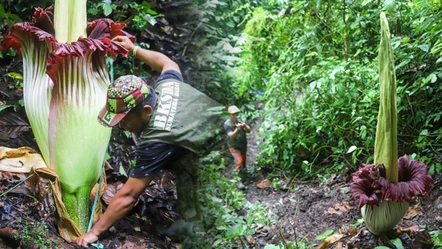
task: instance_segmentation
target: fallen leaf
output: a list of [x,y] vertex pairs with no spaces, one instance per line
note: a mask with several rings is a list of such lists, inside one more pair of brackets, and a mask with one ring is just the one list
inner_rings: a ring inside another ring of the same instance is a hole
[[18,233],[18,231],[14,229],[12,229],[8,227],[3,227],[5,228],[0,228],[0,238],[11,239],[15,239]]
[[343,213],[341,211],[334,209],[336,208],[331,207],[329,208],[328,208],[327,212],[330,214],[335,214],[340,215]]
[[342,202],[344,203],[337,203],[332,207],[328,208],[328,210],[327,210],[329,214],[334,214],[341,215],[341,214],[345,213],[354,208],[354,207],[350,205],[346,202]]
[[342,242],[338,242],[335,248],[333,249],[344,249],[344,246]]
[[264,179],[264,180],[257,184],[257,187],[260,189],[265,188],[270,186],[270,181],[268,179]]
[[411,207],[409,207],[408,211],[404,217],[404,219],[411,219],[421,214],[421,211],[413,208]]
[[358,229],[354,228],[356,229],[352,229],[348,231],[348,234],[351,236],[356,236],[358,233]]
[[433,244],[431,239],[431,235],[426,231],[423,229],[415,233],[414,239],[412,244],[412,248],[432,248]]
[[319,245],[317,249],[325,249],[332,245],[343,238],[345,236],[341,234],[336,234],[328,237]]
[[178,243],[174,243],[175,248],[178,249],[183,249],[183,245]]
[[405,233],[412,234],[418,232],[420,229],[421,228],[417,225],[415,225],[410,227],[404,228],[400,227],[396,229],[397,233]]
[[342,226],[338,228],[338,232],[341,234],[346,234],[352,236],[356,235],[358,231],[358,229],[352,227],[346,224],[343,224]]
[[246,239],[249,245],[254,246],[255,244],[255,239],[251,236],[247,236]]
[[160,28],[166,33],[169,33],[174,29],[170,26],[165,26]]
[[122,247],[122,249],[133,249],[135,248],[135,244],[134,243],[129,241],[130,242],[125,242],[125,243]]

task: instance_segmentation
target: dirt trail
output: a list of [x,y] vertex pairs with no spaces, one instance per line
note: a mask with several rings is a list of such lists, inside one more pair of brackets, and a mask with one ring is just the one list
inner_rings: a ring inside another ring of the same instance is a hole
[[[280,190],[269,187],[260,189],[255,185],[266,178],[264,174],[256,173],[253,178],[245,183],[246,187],[245,191],[247,200],[252,203],[260,202],[265,204],[274,215],[276,221],[274,225],[264,228],[268,231],[264,239],[257,241],[257,248],[262,248],[271,241],[271,243],[278,244],[284,240],[291,241],[301,241],[306,239],[309,241],[314,241],[316,236],[330,229],[337,230],[345,224],[349,225],[356,222],[359,217],[359,214],[355,207],[355,204],[348,194],[348,185],[344,183],[333,187],[321,186],[314,182],[301,184],[296,182],[292,182],[288,189]],[[262,117],[252,126],[252,131],[248,138],[248,168],[257,167],[257,157],[259,154],[259,148],[257,138],[258,132],[263,119]],[[332,215],[328,213],[328,209],[334,209],[336,213]],[[290,180],[287,178],[285,184]]]

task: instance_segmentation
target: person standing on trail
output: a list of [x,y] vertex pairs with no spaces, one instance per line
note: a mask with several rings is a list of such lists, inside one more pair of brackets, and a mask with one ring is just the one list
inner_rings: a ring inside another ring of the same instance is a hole
[[224,125],[224,129],[227,134],[228,138],[227,143],[229,150],[235,161],[235,170],[245,170],[247,166],[246,167],[247,147],[247,138],[246,134],[251,132],[250,127],[244,122],[238,120],[238,114],[240,113],[240,109],[234,105],[233,105],[228,108],[230,118],[225,121]]
[[[215,131],[216,123],[220,117],[223,107],[218,103],[184,82],[179,66],[164,54],[135,46],[127,36],[117,36],[113,40],[126,49],[133,55],[161,74],[153,87],[148,85],[139,77],[132,75],[127,75],[117,78],[108,88],[106,104],[98,116],[98,122],[107,127],[112,127],[118,124],[120,128],[130,131],[139,136],[141,141],[136,147],[136,166],[129,171],[128,178],[122,189],[117,192],[104,213],[89,231],[76,240],[77,244],[85,247],[98,240],[99,236],[119,220],[129,213],[141,195],[149,185],[153,178],[161,175],[167,170],[171,170],[175,175],[179,210],[186,222],[179,224],[184,224],[190,233],[195,232],[196,227],[200,228],[201,215],[196,191],[197,181],[195,173],[195,155],[200,154],[206,146],[207,141]],[[179,234],[189,237],[193,234]]]

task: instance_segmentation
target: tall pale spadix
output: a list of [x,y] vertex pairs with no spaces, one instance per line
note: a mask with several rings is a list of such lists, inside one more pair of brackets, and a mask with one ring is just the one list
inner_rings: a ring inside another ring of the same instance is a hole
[[86,5],[87,1],[85,0],[56,0],[54,7],[54,25],[56,38],[58,42],[63,43],[70,43],[77,40],[80,37],[86,37],[87,35],[86,31],[87,17]]
[[398,160],[397,137],[397,118],[396,87],[396,83],[395,68],[392,48],[390,40],[390,33],[387,19],[383,11],[380,16],[381,32],[381,39],[378,53],[380,96],[380,104],[377,121],[377,125],[374,152],[374,165],[384,164],[387,179],[391,182],[398,182]]
[[358,199],[361,212],[368,229],[375,234],[379,234],[391,230],[403,217],[407,210],[411,199],[419,193],[425,194],[430,190],[433,182],[431,178],[427,173],[427,169],[426,165],[418,161],[409,159],[406,155],[398,159],[397,136],[396,81],[393,55],[387,18],[384,13],[380,13],[381,33],[381,39],[378,56],[379,64],[380,100],[374,154],[374,165],[365,165],[352,175],[352,181],[351,190],[354,197]]
[[[61,182],[63,201],[71,219],[77,224],[83,233],[87,229],[89,213],[89,193],[98,179],[112,129],[101,126],[97,120],[97,115],[105,103],[107,87],[110,83],[105,60],[107,55],[127,54],[127,50],[112,41],[111,38],[120,35],[132,36],[122,30],[124,25],[114,23],[108,19],[100,19],[88,24],[86,20],[86,0],[56,0],[55,5],[55,30],[51,18],[52,14],[50,10],[36,9],[32,22],[16,23],[0,43],[0,48],[3,52],[10,47],[18,51],[22,50],[24,70],[24,100],[26,112],[40,149],[47,164],[57,172]],[[64,42],[58,42],[54,35],[60,38]]]

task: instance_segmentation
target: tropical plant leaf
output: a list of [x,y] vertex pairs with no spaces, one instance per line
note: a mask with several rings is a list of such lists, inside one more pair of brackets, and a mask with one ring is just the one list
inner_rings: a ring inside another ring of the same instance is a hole
[[11,105],[0,105],[0,112],[1,112],[9,107],[13,106]]

